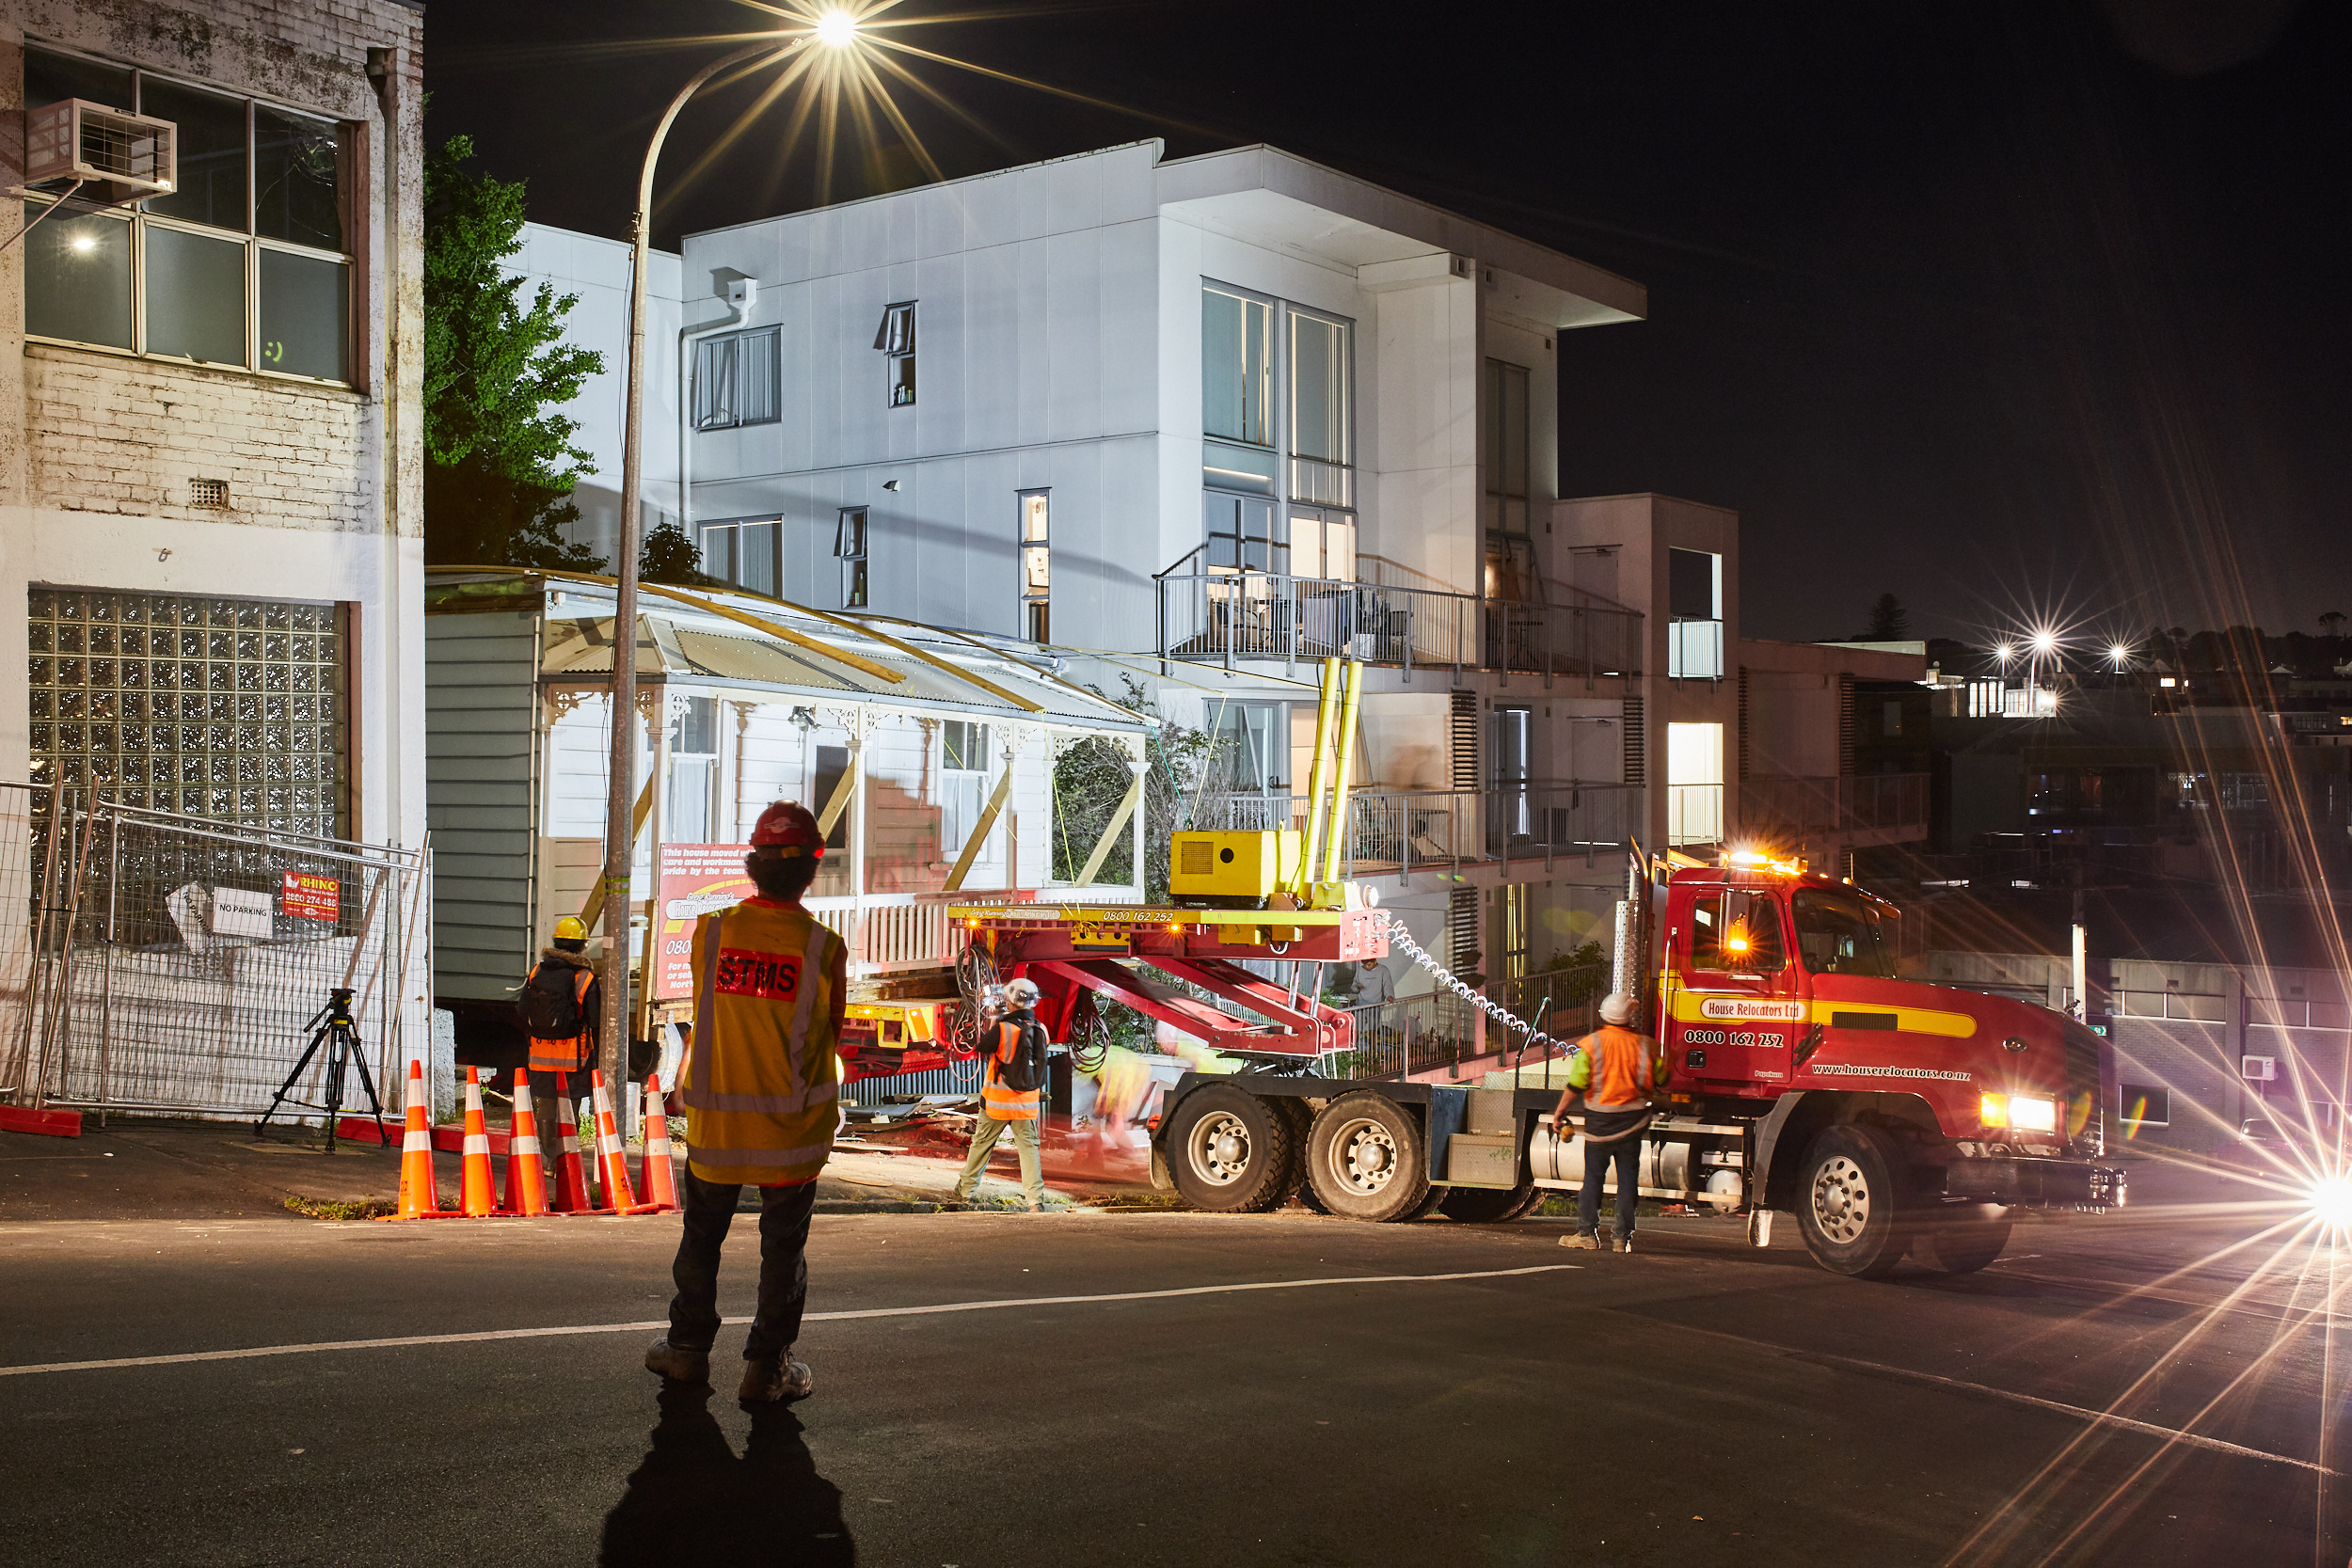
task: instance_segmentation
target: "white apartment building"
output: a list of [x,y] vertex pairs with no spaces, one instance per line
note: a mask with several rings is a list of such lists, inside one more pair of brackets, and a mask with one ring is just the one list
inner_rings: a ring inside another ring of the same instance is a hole
[[10,0],[0,7],[0,104],[7,162],[24,171],[26,120],[67,99],[169,124],[178,153],[172,188],[143,195],[58,179],[28,182],[0,279],[0,586],[17,609],[0,620],[0,650],[28,679],[0,688],[0,734],[35,783],[105,792],[128,805],[413,847],[423,834],[421,516],[421,4],[350,0],[332,6],[202,0],[121,5]]

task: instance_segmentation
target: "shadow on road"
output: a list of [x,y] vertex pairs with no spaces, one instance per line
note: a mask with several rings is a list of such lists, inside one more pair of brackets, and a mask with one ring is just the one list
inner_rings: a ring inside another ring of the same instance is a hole
[[652,1430],[648,1453],[628,1481],[626,1493],[606,1518],[599,1561],[608,1568],[674,1568],[676,1563],[702,1561],[741,1565],[849,1565],[856,1563],[855,1544],[843,1519],[840,1490],[818,1474],[799,1420],[787,1406],[763,1408],[753,1413],[751,1435],[739,1459],[707,1406],[714,1393],[709,1386],[665,1384],[658,1398],[661,1417]]

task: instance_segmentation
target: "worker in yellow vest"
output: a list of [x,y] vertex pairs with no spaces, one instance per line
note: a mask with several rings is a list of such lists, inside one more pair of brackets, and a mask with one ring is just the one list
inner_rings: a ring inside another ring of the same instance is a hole
[[668,1336],[646,1353],[647,1369],[678,1383],[708,1382],[709,1353],[721,1324],[716,1301],[719,1258],[743,1185],[762,1189],[761,1258],[756,1313],[747,1338],[739,1398],[747,1407],[806,1396],[814,1389],[810,1368],[793,1355],[806,1298],[805,1247],[818,1175],[830,1152],[837,1122],[839,1085],[836,1053],[846,1004],[846,951],[842,940],[813,918],[801,902],[823,854],[823,836],[806,808],[779,800],[757,819],[745,864],[757,896],[699,917],[691,942],[695,1027],[677,1089],[688,1121],[682,1236],[673,1271],[676,1287]]
[[1009,1127],[1012,1131],[1029,1212],[1044,1212],[1040,1137],[1041,1097],[1047,1071],[1047,1036],[1033,1011],[1041,993],[1035,983],[1018,977],[1004,988],[1009,1010],[996,1025],[996,1040],[985,1062],[981,1114],[976,1122],[967,1159],[955,1189],[958,1199],[968,1201],[993,1148]]

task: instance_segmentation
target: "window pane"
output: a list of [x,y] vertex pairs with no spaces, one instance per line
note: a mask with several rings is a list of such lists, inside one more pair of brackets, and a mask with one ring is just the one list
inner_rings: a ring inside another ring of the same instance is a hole
[[28,111],[68,99],[77,98],[128,113],[134,102],[130,71],[27,47],[24,58],[24,107]]
[[743,334],[738,352],[739,423],[745,424],[774,422],[780,419],[780,328]]
[[1341,465],[1348,462],[1347,326],[1297,313],[1292,315],[1293,331],[1294,451],[1299,455]]
[[736,373],[738,337],[731,335],[698,341],[693,388],[694,422],[697,429],[729,428],[736,423]]
[[262,235],[334,251],[347,250],[338,187],[346,174],[346,155],[340,128],[332,123],[287,114],[257,103],[254,112],[255,228]]
[[1202,412],[1204,435],[1260,445],[1270,442],[1270,306],[1212,287],[1204,287],[1202,308]]
[[218,97],[148,78],[142,85],[141,102],[144,114],[174,121],[177,126],[178,187],[172,194],[149,198],[146,210],[181,219],[245,232],[247,227],[246,105],[243,101]]
[[1048,540],[1049,512],[1049,495],[1041,492],[1025,494],[1022,498],[1023,522],[1023,539],[1026,542],[1041,543]]
[[773,596],[781,594],[777,574],[777,523],[742,524],[739,531],[739,554],[735,581],[744,588]]
[[[62,211],[52,214],[25,238],[25,331],[37,335],[126,349],[132,348],[131,274],[131,225],[126,221],[101,214]],[[28,223],[48,208],[27,203],[24,216]]]
[[736,530],[733,525],[705,526],[701,531],[701,570],[707,575],[723,581],[735,581],[735,552]]
[[150,353],[188,357],[208,363],[245,364],[246,245],[150,225],[146,238],[147,348]]
[[348,381],[349,272],[347,263],[264,249],[260,256],[261,356],[263,368],[328,380]]
[[913,405],[916,402],[915,356],[911,353],[889,358],[888,406],[895,407]]

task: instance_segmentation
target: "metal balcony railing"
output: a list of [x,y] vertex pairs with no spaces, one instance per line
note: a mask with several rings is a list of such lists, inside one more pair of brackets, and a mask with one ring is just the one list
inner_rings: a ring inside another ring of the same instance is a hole
[[1923,832],[1929,818],[1929,775],[1915,773],[1813,777],[1750,775],[1740,785],[1740,812],[1742,828],[1749,832],[1800,839],[1809,835],[1849,832],[1916,828]]
[[1725,672],[1723,622],[1719,620],[1678,618],[1671,620],[1668,626],[1667,673],[1670,678],[1722,678]]
[[1235,661],[1280,659],[1288,671],[1334,656],[1398,668],[1483,669],[1547,674],[1636,674],[1641,672],[1642,617],[1636,610],[1491,599],[1452,592],[1250,571],[1184,570],[1198,565],[1198,551],[1157,578],[1157,655],[1166,659]]
[[[1402,882],[1418,870],[1457,872],[1465,866],[1551,862],[1565,857],[1590,858],[1618,850],[1639,831],[1643,791],[1637,784],[1531,784],[1479,791],[1354,791],[1349,796],[1346,832],[1340,848],[1343,879],[1394,876]],[[1248,831],[1303,827],[1309,802],[1304,794],[1237,792],[1205,795],[1196,805],[1191,825],[1197,829]]]

